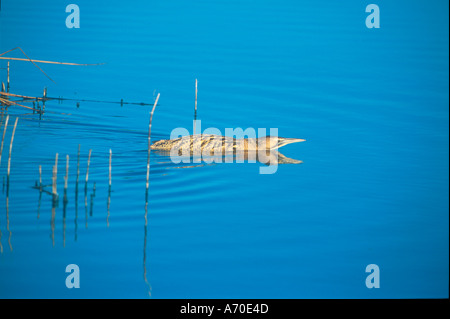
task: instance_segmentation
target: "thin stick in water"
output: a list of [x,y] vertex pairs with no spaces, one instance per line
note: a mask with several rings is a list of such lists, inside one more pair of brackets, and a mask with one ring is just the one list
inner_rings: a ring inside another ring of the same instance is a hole
[[64,188],[66,190],[67,190],[68,184],[68,179],[69,163],[69,155],[66,155],[66,174],[64,178],[64,183],[65,181]]
[[89,152],[87,165],[86,178],[85,183],[87,184],[88,182],[89,168],[91,155],[92,149],[90,149]]
[[7,178],[9,182],[10,169],[11,157],[13,142],[14,137],[16,128],[17,126],[18,121],[18,117],[16,117],[16,119],[13,130],[11,138],[9,154],[8,163],[7,174]]
[[0,59],[5,60],[27,61],[34,63],[32,64],[39,63],[56,64],[63,65],[82,66],[96,66],[106,64],[104,63],[83,64],[75,63],[61,62],[49,61],[41,60],[20,58],[8,57],[1,57]]
[[[57,62],[51,61],[35,60],[30,58],[20,47],[17,47],[10,50],[4,52],[0,54],[0,59],[11,60],[25,61],[29,61],[35,66],[45,75],[53,82],[55,81],[49,77],[40,67],[35,64],[38,63],[49,63],[54,64],[75,65],[94,65],[92,64],[83,64],[71,63]],[[26,59],[21,58],[1,57],[4,55],[15,50],[19,50],[28,58]],[[99,65],[104,63],[99,63],[101,64],[93,64],[95,65]]]
[[47,88],[45,87],[44,86],[43,97],[42,103],[43,107],[42,111],[45,112],[45,102],[47,98]]
[[196,127],[197,111],[197,103],[198,87],[198,82],[196,78],[195,85],[195,107],[194,118],[194,122],[193,135],[195,135]]
[[159,99],[160,95],[160,93],[158,93],[158,94],[151,112],[150,117],[149,124],[148,143],[148,151],[147,166],[146,185],[146,189],[148,189],[149,185],[149,180],[150,162],[150,157],[151,135],[152,117],[153,117],[154,111]]
[[54,197],[55,200],[57,196],[57,173],[58,157],[58,153],[56,153],[55,158],[55,165],[53,167],[53,180],[52,189],[52,193]]

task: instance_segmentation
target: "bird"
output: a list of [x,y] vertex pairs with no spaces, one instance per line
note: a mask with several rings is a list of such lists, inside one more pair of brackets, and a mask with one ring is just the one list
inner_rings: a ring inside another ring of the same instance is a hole
[[168,152],[176,152],[180,155],[196,153],[213,155],[230,153],[231,152],[240,152],[257,151],[262,150],[271,151],[292,143],[302,142],[306,139],[294,138],[286,138],[275,136],[266,136],[258,138],[245,138],[239,139],[232,137],[210,134],[197,134],[195,135],[183,136],[175,139],[155,141],[150,147],[150,149]]

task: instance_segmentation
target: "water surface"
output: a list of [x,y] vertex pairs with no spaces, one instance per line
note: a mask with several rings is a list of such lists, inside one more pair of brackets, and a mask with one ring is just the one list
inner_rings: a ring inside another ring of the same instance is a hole
[[[0,52],[19,46],[32,58],[65,62],[106,63],[100,66],[79,67],[41,64],[54,83],[28,62],[11,61],[11,93],[40,96],[45,86],[49,96],[75,100],[47,102],[44,116],[11,106],[0,172],[6,180],[9,143],[15,117],[19,118],[13,145],[9,190],[4,183],[0,200],[0,298],[399,298],[448,297],[448,99],[448,3],[441,1],[378,1],[381,13],[381,29],[368,29],[365,25],[365,5],[358,1],[333,3],[318,1],[137,2],[132,4],[112,1],[77,1],[81,11],[80,29],[65,28],[65,5],[50,1],[2,1],[0,16]],[[283,155],[303,161],[300,165],[280,165],[274,175],[259,175],[259,163],[220,164],[183,168],[158,153],[152,153],[147,205],[145,194],[149,105],[126,105],[80,101],[85,99],[152,103],[159,92],[161,96],[153,118],[152,140],[167,139],[175,127],[192,129],[195,78],[199,82],[198,115],[203,128],[278,128],[279,136],[305,138],[306,142],[283,147]],[[58,152],[58,203],[54,206],[51,196],[33,188],[42,165],[43,184],[51,184],[52,166]],[[375,263],[381,268],[380,289],[366,289],[366,265]],[[81,275],[81,289],[66,289],[67,264],[78,264]],[[69,174],[66,205],[63,193],[66,155],[69,155]],[[112,153],[112,190],[108,189],[109,149]],[[80,182],[76,187],[78,145],[80,145]],[[85,189],[88,153],[91,148],[89,179]],[[2,82],[6,80],[6,70],[0,70]],[[8,56],[22,57],[18,51]]]

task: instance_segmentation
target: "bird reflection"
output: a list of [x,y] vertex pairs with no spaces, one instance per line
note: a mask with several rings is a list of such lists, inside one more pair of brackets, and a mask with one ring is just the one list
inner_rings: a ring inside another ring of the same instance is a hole
[[218,163],[242,163],[246,162],[250,163],[254,163],[258,162],[268,166],[282,164],[298,164],[303,163],[303,161],[287,157],[276,150],[270,150],[257,152],[253,151],[242,151],[226,152],[222,155],[213,155],[201,156],[191,153],[187,156],[182,155],[172,154],[168,151],[154,150],[153,153],[165,157],[170,157],[173,163],[191,164],[189,165],[178,166],[175,168],[193,168]]

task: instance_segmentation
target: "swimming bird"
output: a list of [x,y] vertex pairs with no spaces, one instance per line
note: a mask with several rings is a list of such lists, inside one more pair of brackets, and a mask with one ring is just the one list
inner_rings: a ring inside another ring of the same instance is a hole
[[238,139],[231,137],[208,134],[197,134],[195,135],[184,136],[176,139],[164,140],[160,140],[153,143],[150,147],[151,149],[156,150],[176,152],[180,155],[186,152],[204,154],[213,154],[217,155],[219,153],[223,154],[231,152],[244,151],[253,151],[264,150],[269,151],[277,149],[288,144],[306,141],[304,139],[292,138],[286,138],[275,136],[266,136],[258,138],[246,138]]

